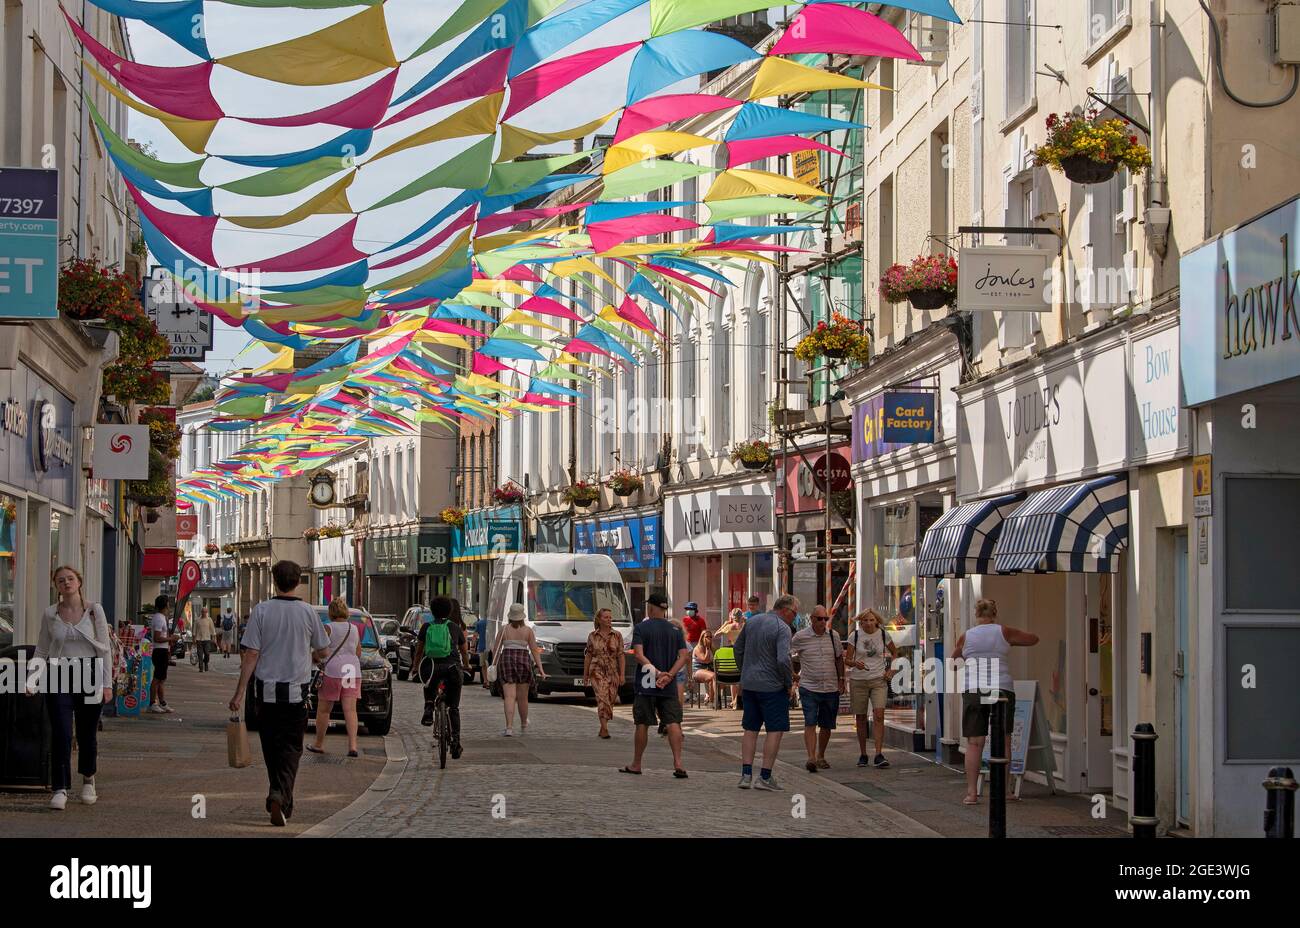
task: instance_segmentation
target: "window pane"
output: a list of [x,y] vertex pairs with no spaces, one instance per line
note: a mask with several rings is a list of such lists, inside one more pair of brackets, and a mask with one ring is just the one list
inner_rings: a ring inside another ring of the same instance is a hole
[[1228,609],[1294,611],[1300,608],[1300,572],[1294,569],[1294,527],[1300,518],[1300,478],[1229,478],[1225,480],[1225,602]]

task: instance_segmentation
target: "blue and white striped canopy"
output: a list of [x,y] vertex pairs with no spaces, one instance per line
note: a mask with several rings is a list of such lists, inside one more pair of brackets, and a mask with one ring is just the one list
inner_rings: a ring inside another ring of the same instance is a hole
[[1127,478],[1123,475],[1113,475],[1039,491],[1031,495],[1007,517],[994,552],[994,568],[999,573],[1028,572],[1042,573],[1053,572],[1097,573],[1118,571],[1118,553],[1126,547],[1128,537]]
[[991,499],[970,502],[949,510],[926,531],[917,560],[917,575],[929,577],[962,577],[970,575],[992,573],[992,562],[995,546],[1001,533],[1004,520],[1027,496],[1024,491]]

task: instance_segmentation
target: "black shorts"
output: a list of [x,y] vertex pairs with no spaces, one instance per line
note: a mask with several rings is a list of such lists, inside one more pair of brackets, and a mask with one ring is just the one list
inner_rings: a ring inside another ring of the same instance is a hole
[[683,717],[683,710],[681,702],[674,692],[663,695],[636,694],[633,705],[633,713],[634,723],[639,726],[669,725],[674,724],[680,725]]
[[154,679],[161,682],[166,681],[168,669],[170,662],[170,649],[166,648],[154,648],[152,652],[153,670]]
[[[993,709],[999,704],[995,702],[984,702],[985,696],[979,693],[964,693],[962,697],[962,736],[968,738],[988,736]],[[1009,737],[1012,731],[1015,707],[1015,692],[1010,690],[999,690],[996,694],[1007,698],[1004,706],[1005,734]],[[989,699],[995,698],[991,692]]]

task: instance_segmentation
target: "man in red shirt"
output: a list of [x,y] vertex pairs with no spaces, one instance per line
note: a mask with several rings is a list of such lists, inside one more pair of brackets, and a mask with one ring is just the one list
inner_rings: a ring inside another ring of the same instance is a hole
[[698,614],[698,608],[696,603],[692,601],[687,603],[685,607],[685,614],[682,619],[683,628],[686,640],[692,649],[698,644],[701,635],[707,628],[707,620]]

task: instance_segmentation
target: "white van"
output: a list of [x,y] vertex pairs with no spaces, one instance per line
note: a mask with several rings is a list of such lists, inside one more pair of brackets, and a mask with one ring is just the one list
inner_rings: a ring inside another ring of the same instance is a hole
[[[611,557],[600,554],[533,553],[504,555],[495,562],[486,620],[489,659],[510,604],[521,603],[527,607],[527,620],[542,650],[541,660],[548,679],[538,681],[531,696],[560,692],[591,692],[588,683],[582,678],[586,640],[594,627],[593,622],[597,609],[608,608],[613,612],[613,628],[622,635],[626,647],[630,648],[633,621],[624,583]],[[630,700],[635,661],[628,653],[626,697]],[[494,695],[500,692],[499,684],[492,685]]]

